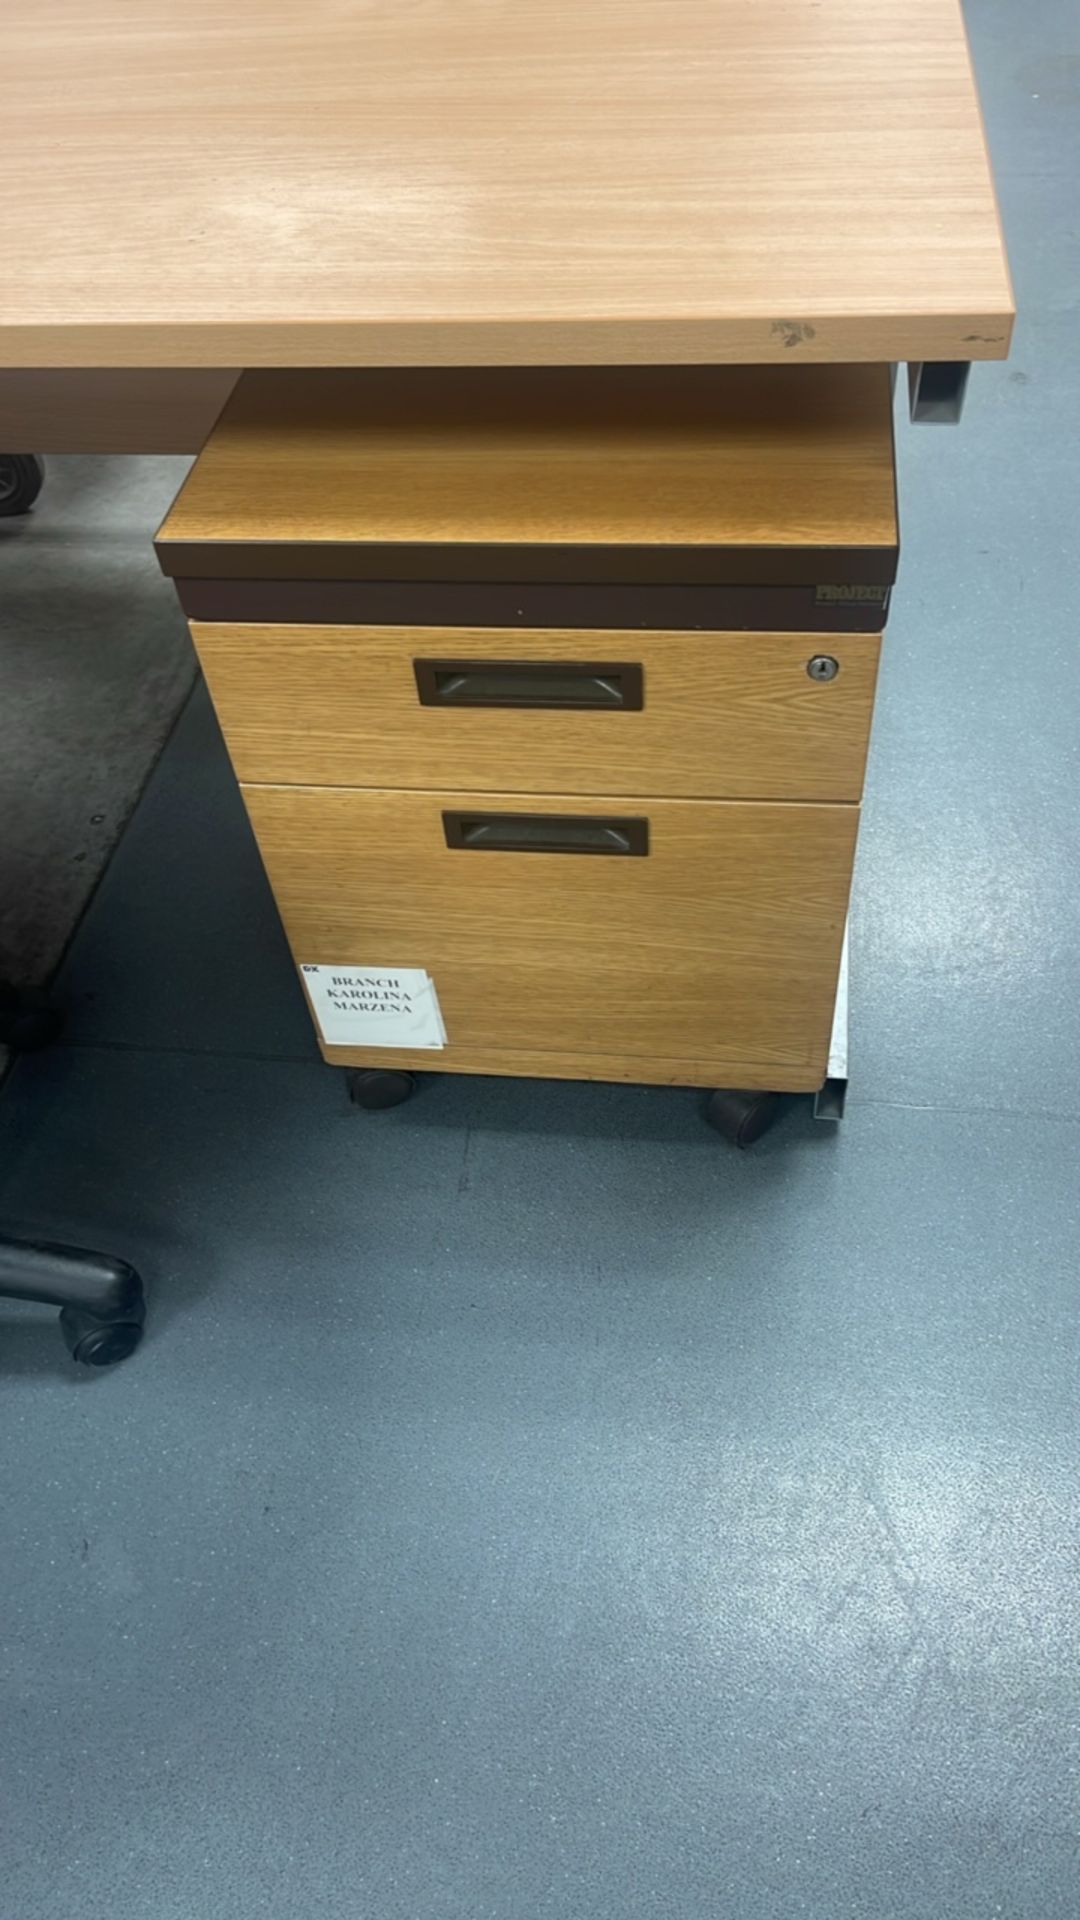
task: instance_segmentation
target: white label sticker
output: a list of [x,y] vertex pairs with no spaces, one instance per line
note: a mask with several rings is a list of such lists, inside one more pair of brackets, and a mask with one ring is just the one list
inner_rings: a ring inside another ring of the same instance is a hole
[[380,967],[301,965],[300,971],[320,1033],[327,1045],[442,1049],[446,1044],[446,1034],[433,981],[424,970]]

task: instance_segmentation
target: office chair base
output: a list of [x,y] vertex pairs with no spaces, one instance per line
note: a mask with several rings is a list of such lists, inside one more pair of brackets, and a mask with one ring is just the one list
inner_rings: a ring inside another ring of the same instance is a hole
[[63,1025],[63,1014],[50,1003],[43,994],[14,989],[0,981],[0,1044],[21,1052],[37,1051],[49,1045],[58,1037]]
[[129,1357],[142,1337],[146,1306],[140,1275],[125,1261],[80,1248],[0,1237],[0,1297],[41,1302],[59,1307],[61,1331],[69,1352],[80,1365],[107,1366]]
[[0,454],[0,516],[13,516],[29,511],[41,490],[45,474],[44,462],[37,455]]

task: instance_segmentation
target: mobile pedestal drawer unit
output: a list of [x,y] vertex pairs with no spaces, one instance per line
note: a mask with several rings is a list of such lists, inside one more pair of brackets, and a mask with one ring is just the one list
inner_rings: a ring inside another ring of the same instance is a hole
[[376,1106],[405,1096],[415,1069],[711,1086],[717,1123],[744,1139],[775,1093],[818,1090],[826,1076],[880,640],[897,553],[889,370],[868,367],[384,370],[245,374],[158,536],[159,559],[177,584],[328,1062],[350,1068],[354,1099]]

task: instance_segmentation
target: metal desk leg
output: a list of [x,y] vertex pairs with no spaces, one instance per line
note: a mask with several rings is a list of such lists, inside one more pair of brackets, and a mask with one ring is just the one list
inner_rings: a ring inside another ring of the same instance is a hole
[[849,967],[849,930],[846,925],[844,936],[827,1067],[827,1076],[822,1087],[814,1097],[814,1116],[817,1120],[837,1122],[843,1117],[848,1081],[848,991]]
[[[711,1125],[733,1144],[741,1148],[749,1147],[768,1130],[793,1096],[781,1093],[728,1089],[722,1089],[710,1094],[706,1108],[706,1117]],[[849,932],[845,927],[825,1082],[813,1098],[814,1119],[835,1123],[842,1119],[847,1091],[848,1055],[848,1000]]]
[[908,369],[910,418],[915,423],[957,424],[961,417],[970,371],[970,362],[910,362]]

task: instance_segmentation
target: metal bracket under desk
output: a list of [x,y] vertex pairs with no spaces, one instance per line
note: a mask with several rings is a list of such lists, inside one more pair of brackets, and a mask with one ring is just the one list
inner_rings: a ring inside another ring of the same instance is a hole
[[942,361],[938,362],[913,362],[908,364],[909,407],[911,420],[916,423],[957,424],[961,418],[971,367],[969,361]]

